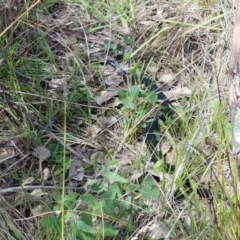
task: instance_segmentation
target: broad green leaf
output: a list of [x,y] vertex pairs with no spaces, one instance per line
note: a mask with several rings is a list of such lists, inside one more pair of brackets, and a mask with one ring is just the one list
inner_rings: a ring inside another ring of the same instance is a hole
[[98,203],[96,199],[92,194],[88,193],[84,194],[81,198],[81,200],[87,203],[92,206],[93,205]]
[[65,196],[64,201],[64,205],[69,209],[73,208],[74,204],[75,206],[76,200],[79,195],[77,192],[71,192],[66,195]]
[[92,215],[88,213],[82,213],[81,216],[82,221],[86,224],[90,226],[92,226]]
[[78,220],[77,226],[80,232],[81,231],[82,231],[86,233],[95,234],[96,232],[96,230],[87,224],[80,220],[79,222]]
[[119,208],[119,215],[120,213],[122,217],[127,217],[131,215],[129,214],[131,214],[133,210],[132,201],[132,196],[128,196],[128,197],[123,200],[125,201],[120,201]]
[[54,215],[46,215],[48,216],[44,216],[40,221],[40,222],[44,227],[46,230],[55,232],[56,233],[60,236],[61,232],[61,222],[59,217]]
[[117,207],[115,203],[114,205],[113,202],[109,202],[109,204],[105,206],[103,206],[103,209],[102,207],[104,214],[105,214],[115,219],[117,219],[117,215],[115,211],[116,207]]
[[55,160],[56,160],[62,157],[64,152],[64,147],[59,143],[54,143],[50,145],[49,148],[49,149],[51,153],[51,157],[48,159]]
[[93,192],[100,193],[104,191],[106,191],[107,187],[108,189],[108,184],[106,183],[100,182],[96,182],[92,184],[91,189]]
[[115,172],[110,171],[106,168],[105,167],[103,174],[104,177],[109,180],[110,183],[118,182],[121,183],[128,183],[128,180],[122,177],[118,174]]
[[112,159],[107,161],[106,160],[106,165],[110,168],[114,168],[120,165],[118,164],[121,164],[121,161],[118,159]]
[[114,185],[109,186],[109,189],[102,195],[102,199],[108,199],[112,201],[113,200],[118,199],[122,197],[122,194],[120,189],[117,183],[112,184]]
[[66,169],[70,169],[72,163],[72,159],[71,159],[67,157],[65,159]]
[[54,176],[57,176],[62,175],[63,170],[61,169],[63,168],[59,168],[55,171],[54,172]]
[[132,109],[135,109],[136,103],[135,99],[133,97],[129,96],[128,96],[123,100],[123,104],[126,108],[134,110]]
[[131,86],[130,89],[129,93],[130,91],[130,96],[134,99],[138,97],[139,91],[139,87],[137,86]]
[[142,193],[143,198],[147,199],[151,199],[151,198],[155,199],[159,199],[158,198],[160,194],[160,191],[156,183],[153,179],[149,178],[146,178],[142,184],[140,189],[141,195]]
[[124,90],[120,90],[118,93],[118,95],[120,98],[124,98],[128,95],[128,91]]
[[124,61],[128,61],[130,58],[130,54],[128,53],[124,53],[123,59]]
[[87,240],[96,240],[96,236],[95,235],[87,234],[89,233],[80,232],[78,237],[80,237],[76,239]]
[[117,236],[118,232],[118,230],[117,230],[108,222],[104,221],[104,223],[99,225],[97,228],[98,228],[98,234],[100,235],[104,235],[104,237],[112,237]]
[[154,164],[154,168],[153,169],[155,173],[159,173],[164,171],[164,161],[165,160],[161,159],[159,160]]
[[89,193],[85,194],[82,198],[81,197],[82,201],[84,201],[89,204],[90,208],[91,207],[94,214],[99,215],[102,213],[102,207],[101,203],[98,202],[93,195],[90,194]]
[[149,99],[152,105],[155,105],[157,103],[158,99],[157,93],[155,92],[151,92],[149,95]]

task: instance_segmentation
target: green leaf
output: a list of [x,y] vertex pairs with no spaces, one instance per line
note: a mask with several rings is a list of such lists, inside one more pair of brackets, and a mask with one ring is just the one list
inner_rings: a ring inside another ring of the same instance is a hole
[[81,200],[87,203],[92,206],[93,205],[98,204],[97,200],[95,198],[92,194],[88,193],[84,194],[81,198]]
[[126,45],[131,45],[133,43],[133,39],[129,36],[124,36],[124,41]]
[[116,209],[117,205],[118,204],[113,204],[113,202],[110,203],[102,208],[105,215],[106,214],[108,216],[110,216],[112,218],[117,219]]
[[141,67],[141,64],[140,63],[136,63],[136,66],[135,64],[134,68],[131,69],[130,74],[137,74],[139,77],[140,75],[141,74],[138,75],[138,73],[141,71],[139,71]]
[[104,237],[112,237],[117,236],[118,232],[118,230],[114,229],[114,227],[108,222],[104,221],[104,223],[99,225],[98,225],[97,229],[98,227],[98,234],[100,235],[104,235]]
[[72,163],[72,159],[71,159],[67,157],[65,157],[66,170],[69,169],[70,169]]
[[159,160],[154,164],[154,168],[153,169],[155,173],[159,173],[164,171],[164,161],[165,160],[161,159]]
[[77,226],[80,232],[81,231],[86,233],[95,234],[96,232],[96,230],[87,224],[80,220],[80,221],[77,222]]
[[148,89],[141,89],[140,87],[139,91],[139,95],[138,96],[142,98],[148,97],[146,96],[150,93],[146,90]]
[[63,170],[61,169],[63,168],[59,168],[55,171],[54,172],[54,176],[57,176],[62,175]]
[[134,192],[138,191],[139,187],[139,185],[138,184],[130,183],[130,184],[125,186],[124,189],[125,191],[130,192]]
[[104,40],[104,50],[108,51],[110,49],[111,43],[109,40]]
[[125,61],[129,61],[129,60],[131,57],[132,56],[128,53],[124,53],[123,60]]
[[123,200],[125,201],[120,201],[119,208],[119,215],[120,213],[122,217],[127,217],[131,215],[129,214],[131,214],[133,210],[132,203],[132,196],[128,196],[128,197]]
[[111,159],[112,156],[115,150],[113,148],[109,148],[111,149],[108,149],[107,154],[105,156],[106,159]]
[[95,235],[91,235],[87,233],[81,232],[80,232],[78,237],[80,237],[76,239],[87,240],[96,240],[96,236]]
[[131,110],[135,109],[136,105],[136,102],[134,98],[130,96],[127,96],[123,101],[124,106],[128,109],[133,109]]
[[114,182],[124,183],[128,183],[128,180],[122,177],[118,174],[116,172],[112,172],[110,171],[106,168],[104,168],[103,176],[107,179],[108,179],[110,183],[116,183]]
[[106,183],[100,182],[96,182],[92,184],[91,189],[93,192],[100,193],[104,191],[106,191],[107,187],[108,189],[108,184]]
[[86,224],[90,226],[92,226],[92,215],[88,213],[82,213],[81,216],[82,221]]
[[[84,195],[81,199],[87,203],[88,203],[88,204],[92,209],[92,210],[95,215],[99,215],[102,214],[102,204],[97,201],[91,194],[88,193]],[[85,212],[87,210],[86,208]]]
[[114,184],[110,186],[108,190],[102,195],[102,199],[105,200],[105,199],[109,199],[109,201],[110,201],[121,198],[122,196],[121,189],[120,191],[119,184],[115,183]]
[[102,182],[101,180],[101,182],[97,180],[93,180],[89,179],[86,184],[85,187],[86,187],[90,186],[91,190],[91,191],[95,192],[100,193],[107,190],[108,188],[108,183]]
[[121,164],[121,161],[118,159],[110,159],[112,160],[107,160],[106,163],[107,167],[111,168],[115,168],[120,165],[118,164]]
[[130,92],[130,96],[134,99],[138,97],[139,93],[139,87],[137,86],[131,86],[129,92]]
[[71,192],[66,195],[65,196],[64,201],[64,205],[69,209],[73,208],[74,204],[75,205],[77,197],[78,199],[79,194],[75,192]]
[[[122,197],[122,192],[119,186],[121,186],[117,183],[114,183],[113,185],[109,187],[109,191],[112,193],[114,193],[117,198],[118,199]],[[114,199],[113,197],[112,199]]]
[[118,93],[118,96],[122,98],[124,98],[128,95],[128,91],[124,90],[120,90]]
[[143,198],[148,199],[158,199],[159,195],[160,195],[160,191],[159,188],[154,180],[150,178],[146,178],[142,184],[140,189],[141,195],[142,193]]
[[155,105],[156,104],[158,100],[158,96],[156,92],[151,92],[149,95],[149,99],[152,105]]
[[138,112],[134,120],[134,124],[136,124],[136,125],[140,123],[138,122],[141,122],[145,115],[146,115],[147,111],[146,107],[144,105],[140,105],[138,109]]
[[114,50],[114,51],[118,49],[118,45],[114,43],[111,43],[110,49]]
[[101,152],[99,151],[100,152],[96,152],[93,156],[93,161],[92,159],[93,163],[93,167],[95,173],[97,170],[99,158],[101,156]]
[[58,216],[50,215],[46,215],[48,216],[44,216],[40,221],[40,223],[44,226],[45,230],[50,231],[52,231],[56,233],[60,236],[61,234],[61,222],[59,217]]
[[51,157],[48,159],[55,160],[59,159],[59,157],[62,158],[64,151],[64,147],[59,143],[54,143],[50,145],[49,148],[49,149],[51,153]]

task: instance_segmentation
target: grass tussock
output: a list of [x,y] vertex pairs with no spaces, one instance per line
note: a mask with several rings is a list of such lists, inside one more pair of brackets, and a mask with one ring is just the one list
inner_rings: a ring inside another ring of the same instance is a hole
[[[5,239],[193,239],[239,239],[240,232],[239,225],[238,182],[235,166],[231,154],[231,124],[228,117],[228,100],[227,69],[234,12],[234,2],[218,1],[164,1],[114,0],[110,1],[72,0],[66,1],[44,0],[8,1],[2,0],[0,10],[0,114],[1,219],[0,238]],[[141,84],[133,84],[130,79],[125,82],[110,66],[104,65],[108,58],[116,60],[124,70],[132,74],[149,76],[172,101],[177,113],[165,121],[159,131],[159,146],[169,163],[176,165],[176,172],[170,175],[161,170],[161,160],[154,165],[149,162],[150,155],[144,144],[146,123],[159,114],[159,104],[154,99],[154,95],[142,88]],[[185,198],[177,201],[174,195],[177,189],[188,191],[183,186],[186,178],[190,178],[194,192],[185,193]],[[212,199],[200,199],[196,192],[199,186],[203,186],[212,192]]]

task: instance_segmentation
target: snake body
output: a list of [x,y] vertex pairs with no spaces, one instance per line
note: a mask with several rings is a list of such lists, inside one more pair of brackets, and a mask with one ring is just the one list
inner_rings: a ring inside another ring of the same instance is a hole
[[[155,163],[160,159],[163,159],[163,167],[164,171],[170,174],[174,173],[176,169],[176,166],[171,164],[167,163],[161,152],[161,151],[156,152],[155,150],[159,141],[155,133],[159,128],[159,119],[163,122],[170,116],[174,114],[174,109],[170,101],[163,92],[159,91],[159,89],[156,84],[153,83],[151,79],[147,78],[148,77],[141,76],[139,81],[147,87],[149,91],[158,93],[157,94],[158,99],[161,103],[161,115],[153,119],[153,121],[148,124],[146,128],[146,138],[145,142],[149,151],[152,154],[151,161]],[[129,76],[126,71],[123,70],[115,61],[111,60],[107,60],[106,63],[112,66],[125,81]],[[196,191],[199,197],[203,198],[212,199],[212,194],[208,189],[204,188],[198,187]],[[193,191],[191,184],[191,180],[187,177],[184,181],[184,192],[188,194]],[[176,199],[182,198],[186,195],[179,189],[175,192]],[[133,82],[140,78],[136,76],[132,75]]]

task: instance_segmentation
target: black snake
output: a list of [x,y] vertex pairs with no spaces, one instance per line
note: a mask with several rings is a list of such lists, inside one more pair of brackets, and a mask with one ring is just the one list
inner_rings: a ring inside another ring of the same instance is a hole
[[[149,151],[152,154],[151,161],[155,163],[160,159],[164,158],[163,167],[164,171],[170,174],[174,173],[176,169],[176,166],[168,163],[167,164],[166,160],[160,151],[156,153],[155,149],[159,141],[155,133],[155,131],[159,129],[159,120],[164,121],[170,116],[174,114],[174,109],[170,101],[163,92],[159,91],[159,89],[156,84],[153,83],[151,79],[147,78],[148,77],[141,76],[139,81],[147,87],[149,91],[157,93],[158,100],[161,101],[161,115],[154,118],[152,122],[147,125],[146,130],[146,138],[145,142]],[[106,63],[112,66],[117,72],[125,81],[129,77],[128,73],[121,68],[119,66],[115,61],[111,60],[107,60]],[[211,191],[205,188],[199,187],[196,190],[199,197],[204,198],[211,199],[212,197]],[[188,194],[192,192],[191,179],[187,178],[184,181],[184,192]],[[179,188],[175,194],[176,198],[183,198],[184,194]],[[140,78],[135,75],[132,76],[133,82]]]

